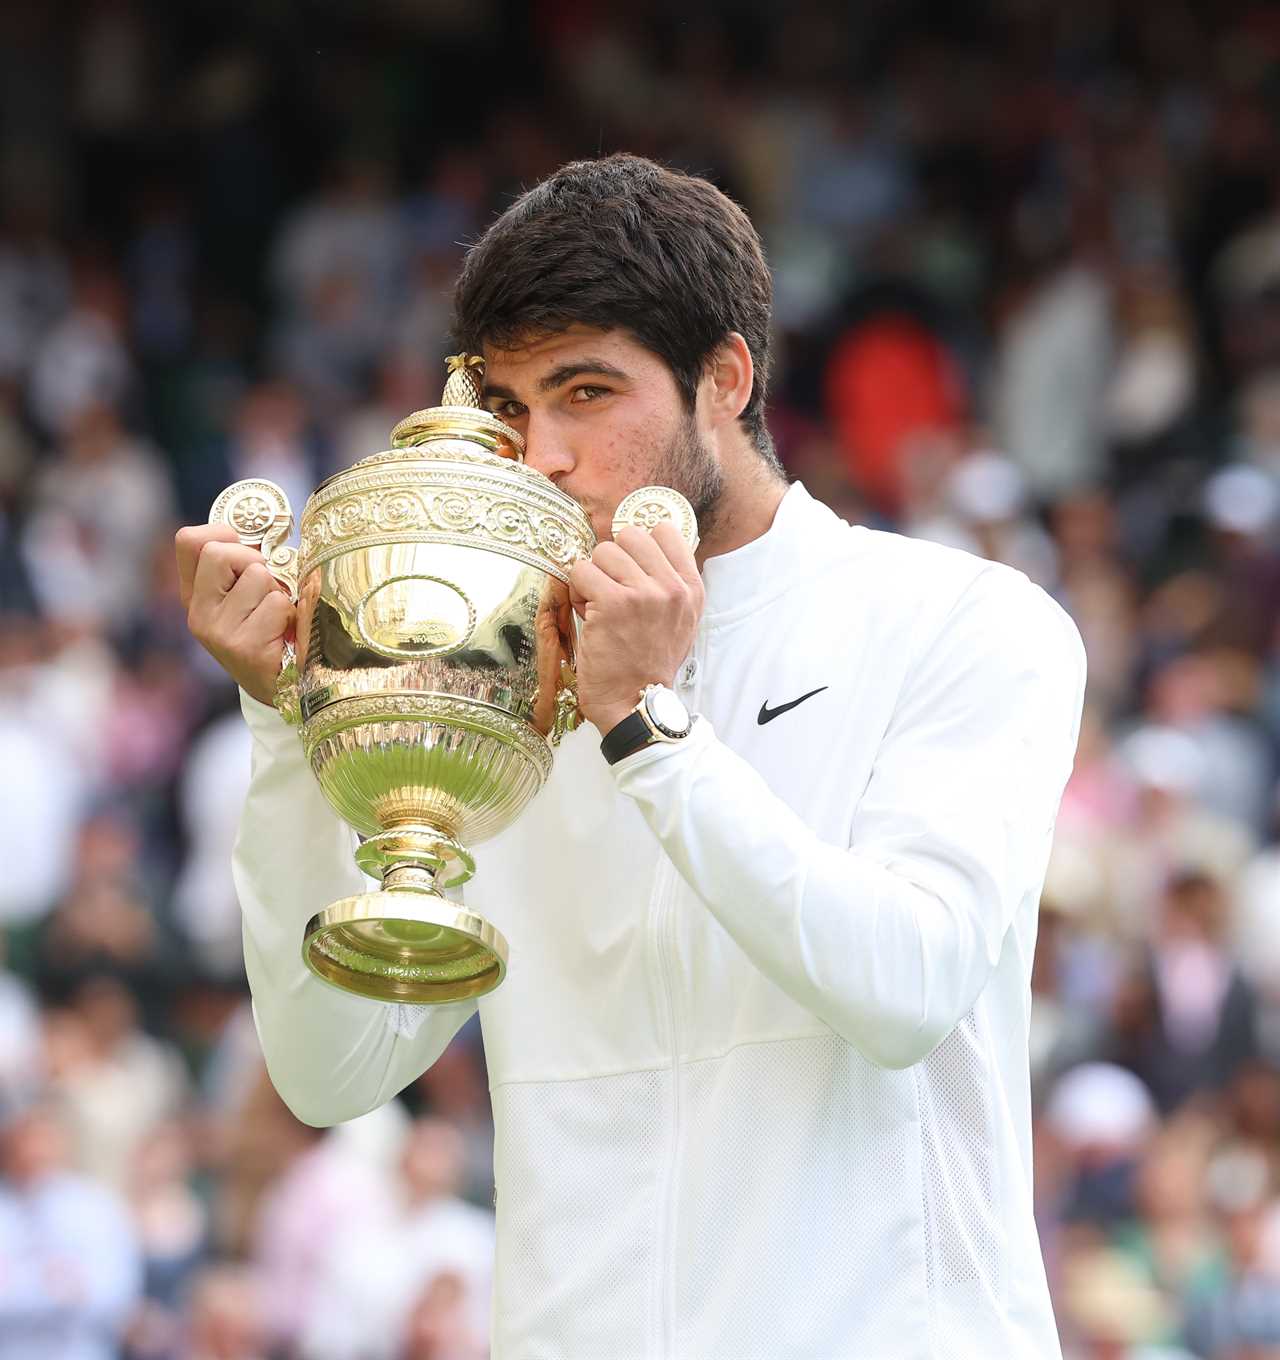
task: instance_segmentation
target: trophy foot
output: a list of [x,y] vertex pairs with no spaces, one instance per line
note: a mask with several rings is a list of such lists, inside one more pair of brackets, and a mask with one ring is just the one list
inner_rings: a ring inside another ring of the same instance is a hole
[[305,930],[303,958],[313,973],[341,989],[374,1000],[415,1004],[440,1004],[477,997],[494,989],[505,975],[508,950],[504,936],[488,922],[424,885],[391,882],[381,891],[360,894],[340,900],[311,918]]

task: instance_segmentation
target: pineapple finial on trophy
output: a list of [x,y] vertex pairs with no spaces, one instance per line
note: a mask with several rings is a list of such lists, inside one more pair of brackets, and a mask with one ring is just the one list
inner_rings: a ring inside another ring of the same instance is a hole
[[483,406],[479,372],[473,370],[483,370],[485,361],[482,356],[462,354],[447,357],[446,362],[449,375],[444,388],[441,405],[452,407],[472,407],[479,408]]

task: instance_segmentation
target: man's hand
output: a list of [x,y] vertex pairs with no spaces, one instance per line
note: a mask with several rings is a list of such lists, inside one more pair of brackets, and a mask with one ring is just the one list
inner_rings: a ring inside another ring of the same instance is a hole
[[272,576],[260,551],[242,545],[230,525],[185,526],[175,535],[181,594],[191,633],[247,693],[264,703],[272,704],[285,641],[294,628],[295,610],[287,589]]
[[651,534],[634,527],[623,528],[612,542],[599,543],[589,560],[579,561],[570,571],[571,600],[583,623],[577,666],[579,703],[585,717],[604,735],[635,707],[640,690],[650,683],[673,685],[677,668],[690,652],[704,603],[704,589],[693,554],[673,524],[659,523]]

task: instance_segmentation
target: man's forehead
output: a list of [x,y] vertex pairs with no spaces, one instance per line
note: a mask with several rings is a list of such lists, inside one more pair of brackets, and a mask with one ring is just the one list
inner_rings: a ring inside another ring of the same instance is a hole
[[535,380],[542,374],[571,358],[576,360],[589,355],[598,355],[616,366],[625,355],[633,358],[643,347],[626,331],[619,329],[604,329],[576,324],[563,330],[529,337],[513,345],[498,347],[485,342],[482,349],[485,365],[484,376],[486,385],[506,382],[517,376],[524,380]]
[[562,330],[545,330],[520,337],[514,344],[497,345],[486,342],[483,348],[485,369],[520,369],[531,363],[558,358],[561,351],[587,341],[597,347],[623,334],[617,330],[604,330],[596,326],[585,326],[576,322]]

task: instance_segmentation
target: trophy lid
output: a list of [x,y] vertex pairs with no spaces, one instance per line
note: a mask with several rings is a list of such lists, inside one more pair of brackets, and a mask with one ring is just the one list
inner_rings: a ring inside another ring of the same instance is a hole
[[480,443],[487,451],[523,462],[526,443],[520,434],[484,408],[478,371],[483,369],[484,359],[479,355],[458,354],[446,359],[449,374],[440,405],[411,413],[396,424],[391,433],[391,444],[394,449],[415,448],[438,439],[462,437]]

